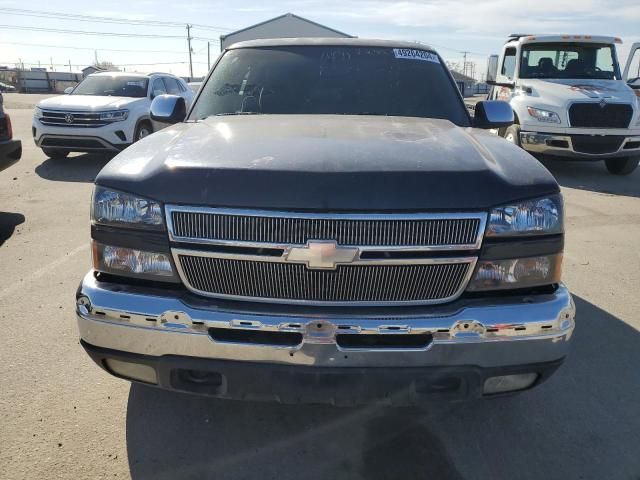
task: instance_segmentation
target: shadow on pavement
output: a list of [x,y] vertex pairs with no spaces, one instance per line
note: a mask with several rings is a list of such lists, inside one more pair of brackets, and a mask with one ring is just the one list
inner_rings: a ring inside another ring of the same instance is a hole
[[35,172],[42,178],[47,180],[67,182],[93,182],[96,176],[99,172],[109,161],[113,156],[93,154],[83,154],[62,159],[54,159],[48,158],[35,168]]
[[16,227],[21,224],[24,223],[25,219],[24,215],[17,213],[0,212],[0,246],[13,235]]
[[283,479],[396,479],[400,478],[451,479],[473,478],[568,479],[638,478],[640,471],[640,417],[637,412],[640,389],[640,333],[622,321],[584,300],[577,298],[578,324],[571,355],[565,364],[551,380],[533,391],[511,398],[398,409],[376,407],[349,409],[320,406],[285,406],[276,404],[223,401],[172,393],[138,385],[131,386],[127,416],[127,449],[132,479],[199,478],[232,479],[274,478]]
[[603,161],[570,161],[548,157],[540,159],[543,165],[554,175],[559,184],[565,187],[609,194],[636,197],[640,197],[640,167],[628,176],[619,176],[610,174],[606,169]]

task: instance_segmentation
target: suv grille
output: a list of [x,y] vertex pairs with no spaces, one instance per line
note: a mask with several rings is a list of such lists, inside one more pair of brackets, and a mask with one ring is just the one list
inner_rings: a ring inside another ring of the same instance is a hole
[[42,110],[42,117],[40,118],[40,122],[45,125],[59,126],[64,127],[100,127],[106,125],[109,123],[99,119],[99,113],[90,112],[70,111]]
[[300,303],[326,305],[382,305],[443,303],[457,298],[465,288],[476,262],[486,221],[486,213],[415,214],[393,215],[291,213],[166,206],[166,215],[174,260],[182,280],[189,289],[196,293],[212,297],[285,303]]
[[602,107],[600,103],[588,103],[574,103],[569,109],[569,116],[571,127],[598,128],[627,128],[634,112],[630,104],[604,104]]

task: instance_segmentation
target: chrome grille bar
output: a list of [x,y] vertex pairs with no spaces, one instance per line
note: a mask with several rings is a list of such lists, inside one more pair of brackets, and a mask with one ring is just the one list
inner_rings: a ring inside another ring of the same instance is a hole
[[363,214],[326,214],[256,211],[170,206],[165,207],[171,241],[219,245],[272,246],[304,245],[308,240],[335,240],[340,246],[365,246],[369,250],[392,250],[400,248],[415,250],[471,250],[480,248],[487,213],[399,214],[377,215]]
[[[45,110],[43,108],[40,120],[42,124],[54,126],[69,127],[100,127],[108,124],[104,120],[100,120],[99,113],[93,112],[69,111]],[[72,121],[68,123],[66,119],[67,114],[71,115]]]
[[416,259],[409,262],[397,260],[360,260],[348,265],[340,265],[334,270],[311,270],[301,264],[287,263],[280,257],[226,254],[215,252],[174,249],[173,253],[180,275],[189,289],[199,294],[221,298],[288,303],[300,303],[322,305],[391,305],[395,304],[410,305],[441,303],[455,299],[461,294],[474,268],[476,257],[427,259]]

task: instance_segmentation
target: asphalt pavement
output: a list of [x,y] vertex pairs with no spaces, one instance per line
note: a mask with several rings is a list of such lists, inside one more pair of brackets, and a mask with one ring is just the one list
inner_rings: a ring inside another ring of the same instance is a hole
[[549,382],[526,394],[499,400],[393,409],[374,406],[356,409],[223,401],[154,390],[110,377],[93,364],[79,345],[74,312],[74,292],[89,266],[89,205],[93,178],[108,160],[95,155],[75,155],[65,160],[50,160],[34,145],[30,135],[32,109],[39,97],[8,94],[4,102],[13,119],[15,135],[23,141],[23,159],[0,175],[0,476],[4,479],[257,479],[547,479],[640,479],[640,169],[628,177],[613,177],[598,163],[549,161],[545,163],[564,188],[567,218],[564,279],[576,297],[577,325],[572,352],[564,366]]

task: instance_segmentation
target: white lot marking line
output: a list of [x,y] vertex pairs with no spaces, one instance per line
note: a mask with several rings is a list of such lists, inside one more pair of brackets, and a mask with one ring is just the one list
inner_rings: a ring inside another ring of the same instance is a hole
[[86,243],[77,247],[63,256],[40,268],[31,274],[12,285],[0,291],[0,300],[10,295],[21,288],[23,288],[25,284],[29,283],[42,277],[54,269],[60,266],[79,253],[88,249],[90,244]]

